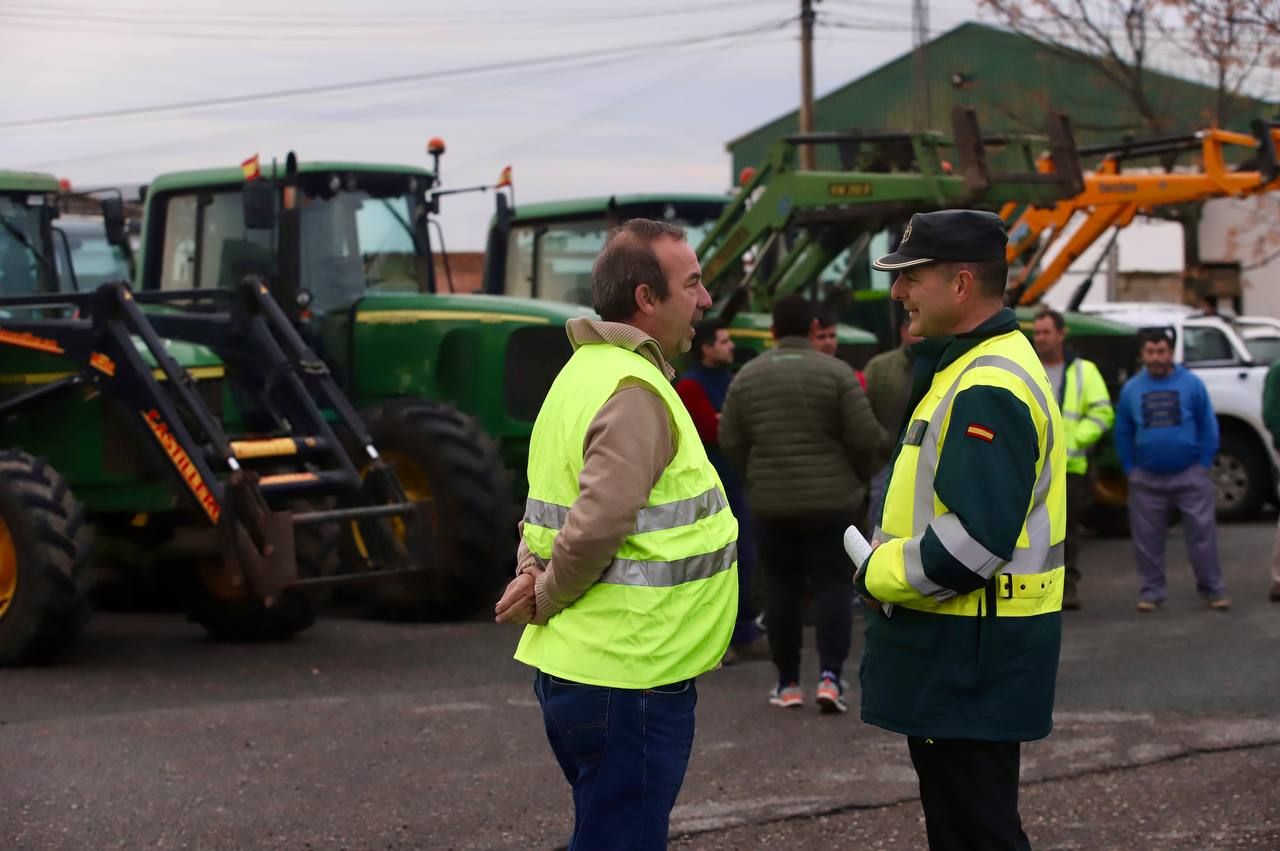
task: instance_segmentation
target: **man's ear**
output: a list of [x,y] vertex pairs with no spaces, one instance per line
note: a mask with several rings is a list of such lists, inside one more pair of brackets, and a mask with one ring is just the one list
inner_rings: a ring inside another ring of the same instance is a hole
[[641,283],[635,288],[634,295],[637,311],[648,315],[652,315],[656,309],[658,300],[652,287],[646,283]]
[[970,269],[963,268],[957,272],[952,284],[956,288],[958,297],[962,301],[968,301],[974,294],[977,282]]

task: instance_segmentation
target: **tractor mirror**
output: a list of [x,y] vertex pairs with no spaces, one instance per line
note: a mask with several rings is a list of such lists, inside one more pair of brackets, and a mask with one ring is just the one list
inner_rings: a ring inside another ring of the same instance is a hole
[[106,238],[111,245],[118,246],[126,245],[128,241],[123,200],[119,197],[110,197],[101,200],[101,210]]
[[252,180],[244,183],[242,189],[242,208],[245,227],[249,230],[271,230],[275,224],[275,192],[271,182],[263,180]]

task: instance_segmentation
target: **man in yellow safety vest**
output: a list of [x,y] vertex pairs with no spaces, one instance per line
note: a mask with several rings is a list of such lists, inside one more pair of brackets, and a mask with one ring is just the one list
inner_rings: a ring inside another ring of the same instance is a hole
[[495,608],[498,622],[526,623],[515,657],[536,669],[535,688],[550,745],[573,791],[576,821],[569,849],[665,849],[670,814],[686,772],[694,736],[695,678],[718,665],[730,641],[737,609],[736,524],[721,483],[686,408],[672,385],[671,360],[690,348],[695,325],[711,305],[696,257],[679,227],[637,218],[612,231],[592,270],[593,303],[602,320],[572,319],[566,329],[575,352],[552,385],[534,425],[529,454],[529,492],[517,561],[519,573]]
[[1017,812],[1020,742],[1043,738],[1050,730],[1060,642],[1065,530],[1066,446],[1059,409],[1042,366],[1012,311],[1004,306],[1006,233],[996,215],[963,209],[913,215],[896,252],[874,261],[877,268],[899,273],[891,293],[909,311],[910,333],[927,338],[913,348],[915,370],[907,423],[893,458],[872,551],[855,576],[855,586],[878,611],[868,616],[861,672],[863,721],[906,735],[919,782],[930,849],[1030,849]]
[[1064,611],[1081,608],[1078,591],[1081,576],[1078,563],[1079,541],[1084,513],[1089,499],[1088,472],[1090,452],[1114,424],[1115,415],[1106,385],[1096,365],[1065,348],[1067,332],[1063,314],[1046,307],[1037,312],[1033,325],[1033,342],[1062,411],[1067,457],[1067,502],[1068,522],[1065,546],[1066,572],[1063,605]]

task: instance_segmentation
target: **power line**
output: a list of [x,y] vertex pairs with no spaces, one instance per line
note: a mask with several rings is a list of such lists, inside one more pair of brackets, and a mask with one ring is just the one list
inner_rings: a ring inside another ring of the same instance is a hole
[[0,122],[0,129],[12,129],[157,114],[194,109],[201,109],[368,89],[437,79],[454,78],[473,74],[517,70],[615,54],[708,43],[779,29],[794,20],[793,16],[743,29],[715,34],[613,47],[548,56],[413,73],[341,83],[312,86],[128,108]]

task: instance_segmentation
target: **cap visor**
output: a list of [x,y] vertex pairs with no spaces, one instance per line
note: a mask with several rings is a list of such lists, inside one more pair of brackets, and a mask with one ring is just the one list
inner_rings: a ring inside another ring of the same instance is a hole
[[911,257],[895,252],[876,259],[871,265],[878,270],[890,271],[935,262],[934,258]]

